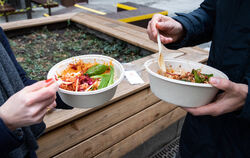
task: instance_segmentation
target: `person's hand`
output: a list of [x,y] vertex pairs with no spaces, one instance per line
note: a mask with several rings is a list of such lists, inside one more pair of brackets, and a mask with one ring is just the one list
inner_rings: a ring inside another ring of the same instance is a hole
[[191,113],[191,114],[196,116],[201,115],[209,115],[216,116],[235,111],[243,107],[245,103],[248,92],[248,85],[242,84],[238,84],[230,81],[230,80],[212,77],[210,79],[210,84],[211,84],[215,87],[224,91],[224,92],[218,95],[215,99],[215,101],[209,104],[200,107],[194,108],[184,108],[186,111]]
[[48,109],[54,108],[56,105],[55,98],[56,100],[56,91],[58,90],[58,86],[56,82],[52,80],[47,80],[49,81],[41,81],[34,84],[26,87],[9,98],[0,108],[0,117],[4,122],[9,129],[13,130],[17,128],[27,126],[41,122]]
[[158,30],[159,30],[161,42],[164,44],[172,43],[180,40],[184,37],[185,33],[185,31],[180,23],[170,17],[165,16],[160,14],[155,14],[151,20],[148,24],[147,31],[149,37],[152,41],[157,42],[157,34]]

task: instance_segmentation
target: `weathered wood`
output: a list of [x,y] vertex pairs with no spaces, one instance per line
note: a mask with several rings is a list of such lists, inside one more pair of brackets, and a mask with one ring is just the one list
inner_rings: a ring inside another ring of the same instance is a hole
[[10,21],[8,19],[8,14],[15,12],[16,9],[10,5],[8,4],[7,4],[2,5],[4,6],[0,5],[0,13],[4,13],[3,14],[5,17],[6,22]]
[[[118,21],[104,17],[96,15],[91,15],[84,13],[79,13],[71,18],[72,21],[79,23],[90,28],[106,34],[137,46],[156,53],[157,51],[158,53],[158,45],[154,42],[149,39],[147,34],[146,29],[129,24]],[[200,62],[202,62],[206,61],[206,57],[207,57],[206,51],[205,51],[201,49],[193,49],[191,47],[179,49],[179,53],[180,52],[188,53],[186,59],[192,60],[191,57],[196,57],[194,56],[189,54],[193,52],[199,54],[199,56],[197,56],[195,61],[204,60]],[[170,50],[163,47],[163,52],[169,53],[170,52],[174,52],[174,50]],[[187,57],[190,56],[190,58]]]
[[102,132],[94,136],[67,150],[56,156],[56,158],[70,158],[68,157],[80,158],[84,157],[85,158],[89,158],[94,157],[94,156],[108,148],[124,139],[139,130],[156,120],[165,115],[176,108],[175,106],[162,101],[161,101],[146,109],[131,117]]
[[68,14],[59,15],[48,17],[37,18],[35,19],[23,20],[12,22],[0,24],[0,27],[2,27],[4,31],[14,30],[18,29],[29,28],[33,27],[38,26],[49,24],[61,22],[69,20],[71,20],[69,19],[77,13],[70,13]]
[[[72,21],[86,26],[90,28],[101,32],[106,34],[137,46],[153,52],[158,52],[158,48],[157,44],[150,40],[149,39],[147,34],[146,33],[145,28],[143,32],[125,26],[130,26],[131,24],[124,23],[111,19],[106,18],[104,17],[100,17],[96,15],[90,16],[88,14],[84,13],[80,13],[70,19],[72,20]],[[166,48],[163,48],[163,51],[168,52],[166,51],[171,52],[171,50],[166,50]]]
[[10,13],[15,11],[15,8],[8,4],[6,4],[2,5],[4,6],[0,5],[0,13]]
[[150,124],[146,126],[142,129],[136,132],[130,136],[111,147],[94,157],[97,158],[116,158],[121,157],[138,146],[142,144],[147,140],[161,131],[166,128],[177,120],[178,120],[184,116],[185,116],[186,112],[180,108],[176,108],[176,109],[172,111],[166,115],[157,120]]
[[51,2],[46,0],[31,0],[31,2],[34,2],[36,4],[41,5],[45,8],[50,8],[57,7],[60,5],[56,2],[52,1]]
[[186,54],[182,57],[179,58],[181,59],[190,60],[192,61],[204,63],[207,61],[208,53],[208,52],[200,48],[196,47],[187,47],[179,49],[181,51],[185,53]]
[[147,89],[119,101],[95,112],[85,116],[80,119],[71,122],[66,125],[56,129],[53,131],[47,133],[40,138],[39,137],[38,143],[40,147],[37,152],[38,156],[41,158],[46,157],[44,158],[50,157],[59,153],[98,133],[129,117],[159,101],[159,99],[153,95],[151,91]]

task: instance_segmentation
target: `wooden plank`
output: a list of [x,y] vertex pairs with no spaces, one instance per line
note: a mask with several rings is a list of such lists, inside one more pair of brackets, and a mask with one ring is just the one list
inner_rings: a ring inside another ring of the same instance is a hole
[[90,138],[67,150],[56,156],[56,158],[70,158],[68,157],[80,158],[84,157],[85,158],[89,158],[93,157],[99,153],[119,142],[139,130],[156,120],[165,115],[176,108],[174,105],[161,101],[157,103],[125,120],[98,134],[93,137]]
[[120,26],[117,22],[113,23],[112,23],[109,21],[105,21],[105,23],[95,20],[96,21],[91,21],[91,17],[84,13],[81,13],[74,16],[70,19],[74,22],[76,22],[86,26],[92,29],[102,32],[106,34],[124,41],[130,43],[134,45],[145,49],[153,52],[157,52],[158,50],[158,48],[156,44],[152,41],[147,38],[148,39],[143,39],[137,36],[135,35],[137,34],[132,35],[127,32],[123,32],[126,30],[120,31],[122,30],[116,30],[115,28]]
[[176,109],[164,116],[150,124],[123,140],[106,150],[94,157],[97,158],[114,158],[121,157],[138,146],[142,144],[150,138],[169,126],[170,125],[184,116],[185,116],[186,112],[180,108],[176,108]]
[[[147,34],[146,29],[136,26],[111,19],[104,17],[96,15],[92,15],[85,13],[79,13],[70,19],[74,22],[79,23],[90,28],[104,33],[108,35],[119,39],[132,44],[139,47],[143,48],[152,52],[158,52],[158,45],[154,42],[149,39]],[[183,48],[178,50],[179,52],[190,53],[194,52],[195,53],[194,51],[201,53],[203,51],[194,50],[190,47],[187,48]],[[207,60],[202,57],[206,56],[204,52],[203,53],[199,55],[195,61],[202,59],[202,63],[203,62]],[[164,47],[163,48],[163,52],[169,53],[170,52],[175,52],[175,50],[170,50]],[[187,59],[191,61],[192,54],[189,59],[187,54]]]
[[[101,23],[110,27],[112,27],[112,28],[135,36],[141,38],[141,40],[146,41],[150,41],[150,43],[146,43],[144,44],[149,44],[149,47],[153,47],[154,49],[153,53],[154,52],[158,52],[158,48],[157,44],[151,41],[148,37],[147,32],[145,28],[140,27],[126,23],[118,21],[104,17],[96,15],[91,16],[92,17],[87,19],[89,20],[93,19],[91,20],[97,21],[102,20]],[[208,51],[202,49],[196,46],[194,47],[188,47],[182,48],[178,50],[179,52],[190,53],[196,53],[204,55],[204,54],[207,55],[208,53]],[[165,48],[163,48],[165,52],[172,52],[175,50],[170,50],[164,47]],[[89,16],[88,14],[83,15],[85,16]],[[81,14],[76,15],[77,16]]]
[[159,101],[159,99],[155,96],[152,93],[148,88],[131,96],[114,103],[106,107],[72,122],[71,122],[66,125],[56,129],[44,135],[38,139],[39,148],[37,152],[39,158],[44,158],[50,157],[59,153],[69,148],[102,131],[127,118],[133,115]]
[[[85,14],[86,13],[83,13],[76,15],[85,19],[83,20],[85,20],[97,23],[100,25],[103,25],[113,29],[117,30],[121,32],[124,32],[137,37],[141,37],[141,40],[145,40],[146,38],[146,41],[151,41],[148,38],[148,36],[145,29],[141,28],[136,26],[132,27],[133,25],[121,22],[111,19],[99,16],[94,15],[96,16]],[[71,18],[74,19],[75,16]]]
[[[125,23],[124,23],[110,19],[104,17],[100,17],[96,15],[95,16],[89,15],[85,13],[80,13],[73,17],[72,16],[72,21],[79,23],[86,26],[90,28],[104,33],[108,35],[119,39],[150,51],[154,52],[158,52],[158,45],[154,42],[149,39],[145,29]],[[170,52],[177,52],[174,50],[170,50],[163,47],[163,52],[169,53]]]
[[185,53],[186,54],[182,57],[179,58],[181,59],[190,60],[192,61],[204,63],[207,61],[209,53],[207,52],[209,51],[206,51],[200,48],[196,47],[187,47],[179,49],[181,51]]
[[94,15],[92,17],[108,21],[114,24],[119,24],[117,25],[124,26],[130,28],[134,29],[132,30],[137,30],[137,31],[146,33],[147,35],[146,29],[144,28],[129,24],[122,22],[112,19],[107,18],[102,16]]
[[[149,81],[147,72],[145,70],[144,65],[143,67],[144,62],[152,58],[156,58],[157,54],[155,54],[139,59],[135,61],[131,62],[131,65],[134,65],[136,70],[140,75],[144,81],[145,83],[146,84],[135,85],[131,85],[125,80],[124,79],[120,85],[118,85],[117,90],[114,97],[107,103],[101,106],[94,108],[90,109],[76,109],[78,108],[71,110],[57,110],[45,116],[44,121],[46,124],[46,132],[50,131],[71,121],[84,116],[91,112],[96,110],[105,106],[135,93],[139,91],[149,87]],[[168,58],[174,58],[182,55],[185,54],[180,52],[178,53],[172,53],[166,54],[167,59]]]
[[67,14],[59,15],[54,16],[38,18],[34,19],[23,20],[17,21],[6,23],[0,24],[0,28],[1,26],[5,32],[6,31],[18,29],[27,28],[43,25],[55,23],[66,21],[70,19],[70,18],[76,14],[77,13],[71,13]]
[[[75,17],[75,15],[72,19],[73,22],[76,22],[86,26],[92,29],[102,32],[106,34],[124,41],[132,44],[139,47],[149,50],[153,52],[156,50],[150,47],[149,47],[143,43],[141,39],[135,36],[132,36],[125,32],[123,32],[113,29],[112,26],[107,26],[100,23],[96,21],[89,21],[89,19],[83,16],[79,16]],[[113,27],[115,27],[114,25]]]

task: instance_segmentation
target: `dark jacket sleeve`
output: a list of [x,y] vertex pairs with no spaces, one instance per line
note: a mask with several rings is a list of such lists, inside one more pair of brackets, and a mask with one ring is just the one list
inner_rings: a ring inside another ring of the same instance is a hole
[[216,0],[206,0],[202,3],[201,3],[200,7],[192,12],[187,14],[181,13],[175,13],[178,15],[172,18],[179,22],[180,22],[186,31],[186,34],[183,40],[180,41],[172,44],[169,44],[165,45],[167,48],[172,49],[177,49],[183,47],[189,46],[193,46],[199,44],[210,41],[212,37],[213,29],[215,21],[216,7]]
[[246,120],[250,121],[250,92],[249,94],[250,86],[250,77],[246,77],[246,81],[248,85],[248,92],[245,104],[243,107],[242,111],[241,112],[238,116],[240,118],[246,119]]
[[[4,32],[0,26],[0,37],[1,35],[0,41],[3,45],[11,59],[15,66],[25,86],[28,86],[33,84],[38,81],[35,80],[32,80],[27,77],[26,73],[17,61],[11,48],[8,40]],[[71,109],[73,108],[69,106],[63,102],[57,92],[57,98],[56,100],[57,104],[57,108],[60,109]]]
[[1,118],[0,121],[0,153],[8,153],[14,149],[21,145],[22,141],[17,138],[8,128],[4,123]]

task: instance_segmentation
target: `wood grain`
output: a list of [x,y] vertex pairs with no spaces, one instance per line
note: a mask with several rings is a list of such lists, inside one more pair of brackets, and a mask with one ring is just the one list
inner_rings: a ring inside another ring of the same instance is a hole
[[186,112],[180,108],[176,108],[176,109],[170,112],[166,115],[157,120],[146,126],[142,129],[136,132],[130,136],[116,144],[109,148],[104,151],[96,156],[94,157],[97,158],[116,158],[121,157],[138,146],[142,144],[150,138],[169,126],[170,125],[174,123],[176,121],[185,116]]
[[59,153],[75,145],[96,134],[102,131],[135,114],[141,111],[155,103],[161,101],[157,97],[156,98],[148,88],[131,96],[114,103],[102,109],[98,110],[83,117],[67,124],[61,127],[47,133],[40,138],[39,137],[38,143],[40,147],[37,152],[38,156],[41,158],[46,157],[44,158],[50,157]]
[[108,148],[117,143],[141,129],[156,120],[170,112],[176,108],[176,106],[167,103],[162,101],[159,102],[140,112],[119,123],[104,131],[90,138],[67,150],[56,156],[56,158],[66,158],[70,157],[79,158],[85,157],[83,158],[90,158],[94,156]]
[[69,13],[67,14],[58,15],[52,16],[39,18],[33,19],[23,20],[11,22],[0,24],[0,28],[1,26],[5,32],[6,31],[18,29],[29,28],[37,26],[49,24],[61,22],[69,20],[71,20],[69,19],[77,13]]

